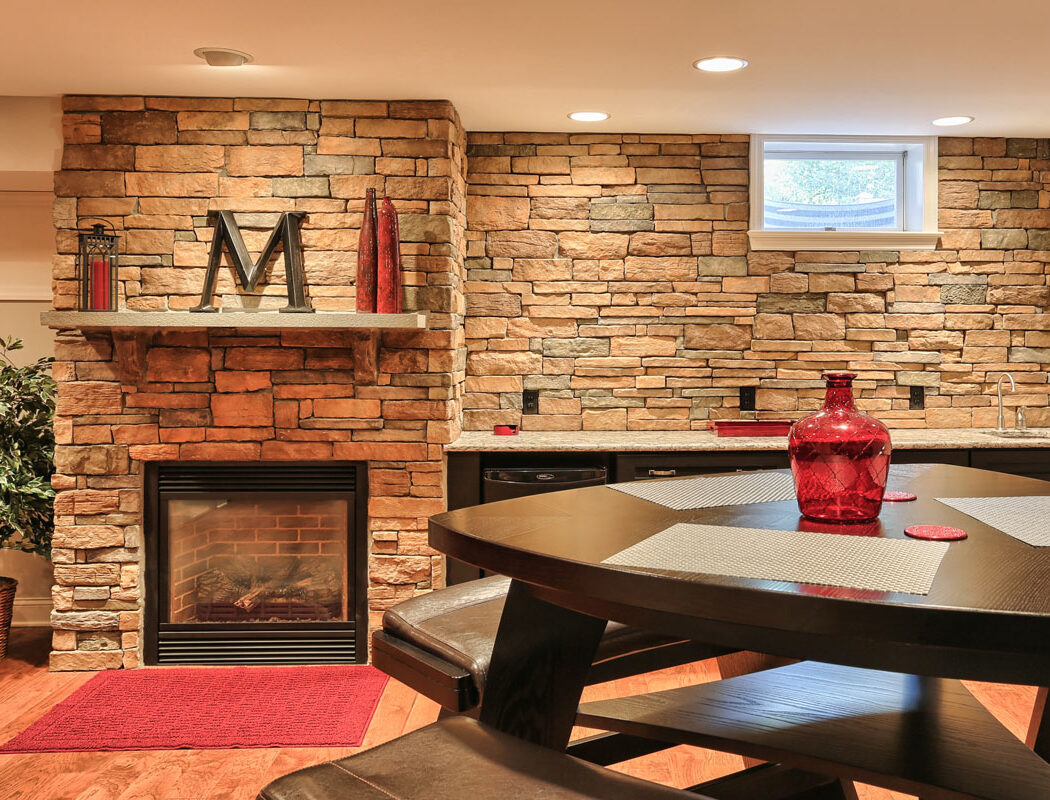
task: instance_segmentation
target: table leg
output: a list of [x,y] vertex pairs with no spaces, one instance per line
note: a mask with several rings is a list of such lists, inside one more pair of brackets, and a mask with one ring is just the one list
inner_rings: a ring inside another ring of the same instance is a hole
[[606,626],[606,621],[565,609],[535,598],[526,584],[513,580],[509,591],[496,638],[481,704],[479,719],[484,723],[528,741],[561,750],[566,747],[574,724],[580,697],[599,642]]
[[1037,754],[1045,760],[1050,761],[1050,703],[1048,699],[1050,692],[1047,687],[1039,687],[1031,721],[1025,743]]
[[859,800],[857,791],[854,782],[840,779],[829,786],[824,794],[813,795],[813,800]]
[[[931,726],[929,714],[935,710],[941,697],[940,687],[936,679],[926,676],[911,676],[912,688],[914,695],[914,708],[906,717],[904,733],[908,738],[910,757],[922,760],[936,757],[936,753],[927,753],[925,746],[930,740],[930,732]],[[921,795],[917,800],[927,800]]]
[[[716,662],[718,666],[720,678],[725,679],[783,666],[794,663],[796,660],[748,651],[738,651],[716,657]],[[743,757],[743,762],[746,768],[755,767],[765,763],[760,759],[749,757]]]

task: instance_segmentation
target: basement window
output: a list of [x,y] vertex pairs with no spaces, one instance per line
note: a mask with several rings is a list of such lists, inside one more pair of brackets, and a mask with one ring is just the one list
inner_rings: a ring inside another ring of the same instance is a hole
[[841,250],[874,249],[906,250],[933,249],[937,242],[937,137],[778,136],[756,135],[751,138],[751,248],[758,250]]

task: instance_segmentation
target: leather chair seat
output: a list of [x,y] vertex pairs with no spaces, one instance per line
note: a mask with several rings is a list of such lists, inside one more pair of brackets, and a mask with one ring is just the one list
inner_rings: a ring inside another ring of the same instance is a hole
[[[494,576],[448,587],[403,602],[384,612],[381,631],[373,637],[373,661],[376,666],[453,711],[465,711],[476,705],[484,687],[499,623],[510,582],[508,577]],[[601,641],[588,681],[594,683],[722,655],[726,650],[610,622]]]
[[465,716],[446,719],[364,752],[294,772],[274,781],[259,792],[258,800],[465,800],[592,800],[704,800],[699,795],[642,781],[509,736]]

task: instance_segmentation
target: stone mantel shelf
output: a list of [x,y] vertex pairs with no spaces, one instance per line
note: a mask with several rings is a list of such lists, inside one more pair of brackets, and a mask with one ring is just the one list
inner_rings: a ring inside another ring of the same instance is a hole
[[119,329],[163,330],[194,329],[247,329],[270,330],[293,329],[355,330],[382,329],[426,329],[426,315],[417,313],[382,314],[343,312],[287,313],[264,311],[256,312],[248,311],[205,313],[170,311],[151,312],[129,311],[104,312],[50,311],[41,313],[41,324],[54,329],[106,330]]
[[111,336],[117,360],[128,382],[142,384],[146,378],[147,352],[156,333],[175,330],[230,329],[264,331],[298,330],[349,331],[354,355],[355,380],[362,384],[375,384],[378,379],[378,354],[379,332],[384,329],[421,330],[427,327],[426,315],[421,313],[379,314],[343,312],[287,313],[264,311],[202,313],[169,311],[161,312],[116,311],[112,312],[50,311],[41,314],[41,324],[54,329],[73,329],[89,332],[107,331]]

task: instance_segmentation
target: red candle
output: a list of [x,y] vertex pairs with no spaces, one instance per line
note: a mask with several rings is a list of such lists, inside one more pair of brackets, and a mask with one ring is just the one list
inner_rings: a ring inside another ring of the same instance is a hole
[[398,223],[396,211],[389,197],[385,197],[378,216],[377,312],[382,313],[400,313],[402,309],[402,296]]
[[367,189],[362,222],[359,236],[357,266],[356,289],[356,307],[358,312],[374,313],[376,309],[377,257],[377,221],[375,189]]
[[110,310],[110,265],[108,259],[92,259],[89,292],[89,309],[94,310]]

